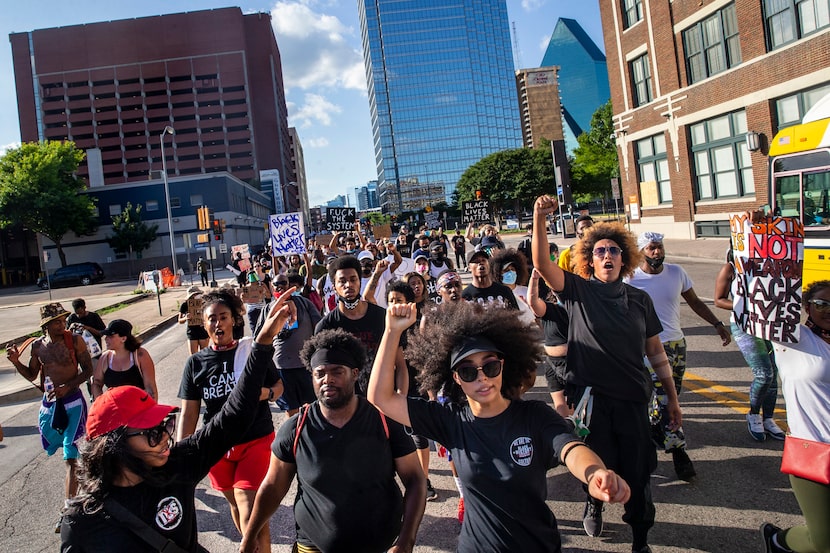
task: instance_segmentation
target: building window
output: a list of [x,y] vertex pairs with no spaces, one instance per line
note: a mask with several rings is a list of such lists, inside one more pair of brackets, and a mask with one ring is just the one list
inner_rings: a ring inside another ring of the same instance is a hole
[[662,204],[672,202],[671,187],[665,137],[662,133],[636,142],[636,150],[639,179],[640,183],[653,182],[657,183],[658,202]]
[[736,14],[734,4],[730,4],[709,17],[696,24],[683,32],[683,40],[685,52],[688,79],[691,84],[726,70],[741,63],[741,53]]
[[181,202],[179,197],[171,197],[170,200],[170,205],[171,209],[174,208],[180,208],[181,206]]
[[201,194],[195,194],[190,196],[190,205],[193,206],[200,206],[204,205],[203,200],[203,198]]
[[768,49],[773,50],[824,28],[830,26],[830,0],[764,0],[765,31],[767,36]]
[[643,18],[643,13],[642,0],[623,0],[623,9],[625,24],[625,29],[632,26]]
[[632,76],[633,92],[635,106],[640,106],[649,102],[652,100],[651,78],[647,54],[643,56],[636,58],[630,62],[630,71]]
[[805,113],[823,97],[830,93],[830,83],[778,99],[775,103],[777,118],[777,123],[779,129],[800,123]]
[[154,211],[158,211],[159,207],[158,202],[157,200],[147,200],[145,203],[145,207],[147,212]]
[[120,215],[122,211],[122,208],[120,204],[110,204],[109,207],[109,212],[110,216],[113,216]]
[[745,145],[746,125],[746,115],[744,111],[738,111],[701,122],[690,127],[692,150],[695,173],[697,200],[708,200],[741,197],[754,195],[755,191],[750,154]]

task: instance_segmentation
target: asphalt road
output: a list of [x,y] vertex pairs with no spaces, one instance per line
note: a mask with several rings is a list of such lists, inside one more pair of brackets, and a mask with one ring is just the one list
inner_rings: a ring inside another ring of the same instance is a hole
[[[692,485],[675,479],[670,457],[660,453],[660,462],[652,481],[658,521],[650,536],[654,552],[762,552],[757,527],[765,520],[785,527],[803,522],[786,478],[778,470],[783,442],[755,443],[747,433],[745,419],[750,372],[734,344],[723,348],[713,330],[683,305],[682,323],[688,342],[687,385],[680,397],[690,454],[699,475]],[[52,530],[63,495],[63,463],[59,454],[48,458],[41,450],[35,424],[37,403],[28,402],[0,408],[6,439],[0,445],[0,517],[0,541],[3,551],[37,552],[57,550],[59,540]],[[548,502],[559,521],[566,552],[602,551],[630,552],[630,530],[621,520],[622,509],[617,505],[605,508],[606,531],[600,539],[585,536],[581,524],[584,497],[577,481],[560,468],[551,471],[548,481]],[[457,499],[447,464],[433,453],[431,479],[439,494],[439,500],[428,503],[415,552],[455,551],[459,525],[455,518]],[[225,500],[204,484],[198,490],[200,540],[212,553],[235,552],[239,538],[231,523]],[[145,344],[155,360],[161,401],[177,404],[176,393],[187,351],[183,329],[176,326]],[[293,536],[292,491],[271,521],[272,552],[289,552]],[[697,293],[703,298],[711,298],[717,263],[683,261],[694,282]],[[528,396],[535,399],[546,399],[543,376]],[[275,424],[286,420],[283,413],[274,412]],[[719,316],[726,320],[727,313],[721,310]]]

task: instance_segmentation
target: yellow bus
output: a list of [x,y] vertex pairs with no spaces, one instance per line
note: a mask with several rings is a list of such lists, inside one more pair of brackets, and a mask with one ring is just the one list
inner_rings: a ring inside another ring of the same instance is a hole
[[818,280],[830,280],[830,93],[816,103],[804,116],[801,124],[782,129],[774,137],[769,149],[771,190],[770,197],[771,207],[775,215],[798,217],[802,220],[804,228],[804,263],[803,286]]

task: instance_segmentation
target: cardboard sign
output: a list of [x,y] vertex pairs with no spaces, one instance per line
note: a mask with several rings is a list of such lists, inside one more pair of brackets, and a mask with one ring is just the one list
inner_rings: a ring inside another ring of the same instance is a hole
[[490,205],[488,200],[477,200],[473,201],[466,201],[462,202],[462,224],[484,222],[488,222],[491,220],[490,211]]
[[204,302],[201,295],[196,295],[187,299],[187,308],[189,316],[188,326],[203,326],[203,306]]
[[266,297],[268,296],[268,290],[266,286],[263,282],[259,281],[257,282],[249,283],[241,289],[241,298],[244,303],[251,304],[256,304],[264,302]]
[[437,211],[430,212],[424,212],[425,222],[427,228],[432,229],[437,229],[441,226],[440,215]]
[[802,222],[798,218],[775,216],[767,216],[758,223],[751,223],[745,213],[730,215],[730,228],[732,240],[735,274],[732,284],[734,318],[738,325],[747,333],[762,339],[783,343],[797,343],[799,338],[802,298],[803,244],[804,234]]
[[326,215],[325,230],[333,232],[337,232],[353,230],[356,219],[356,208],[340,207],[328,207],[326,210]]
[[306,251],[306,239],[304,230],[303,217],[302,213],[298,212],[278,214],[269,216],[269,226],[271,249],[272,256],[276,257],[284,255],[295,254],[303,255]]
[[375,239],[391,238],[392,234],[391,227],[389,224],[378,224],[373,226],[373,232]]

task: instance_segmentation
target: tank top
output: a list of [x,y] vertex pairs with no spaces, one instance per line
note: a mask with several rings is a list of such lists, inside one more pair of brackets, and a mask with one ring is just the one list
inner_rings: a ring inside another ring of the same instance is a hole
[[110,355],[108,361],[108,367],[104,374],[104,385],[108,388],[112,388],[127,385],[135,386],[140,388],[144,388],[144,384],[142,375],[138,366],[135,362],[134,354],[131,351],[130,356],[132,364],[127,370],[121,371],[117,371],[112,369],[111,365],[114,354]]

